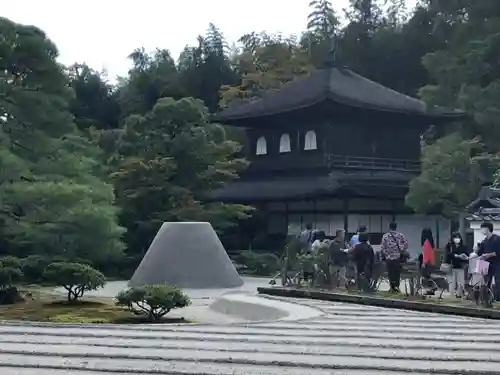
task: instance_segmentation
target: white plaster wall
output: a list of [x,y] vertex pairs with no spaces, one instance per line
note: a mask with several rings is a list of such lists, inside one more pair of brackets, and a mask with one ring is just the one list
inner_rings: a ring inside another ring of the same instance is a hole
[[288,235],[298,235],[305,227],[306,223],[311,222],[316,229],[325,231],[326,235],[334,235],[336,230],[344,228],[343,215],[334,215],[318,214],[314,215],[304,214],[305,215],[297,214],[289,214],[288,219]]
[[408,238],[410,255],[415,256],[419,254],[421,250],[421,233],[423,228],[430,228],[433,233],[434,239],[438,248],[445,246],[449,239],[451,228],[451,222],[448,220],[438,215],[413,215],[410,214],[406,215],[396,215],[396,222],[398,225],[398,231],[402,233]]
[[[428,216],[407,214],[409,215],[399,215],[395,218],[398,225],[398,230],[404,234],[408,239],[410,253],[415,256],[421,252],[421,233],[422,229],[427,227],[431,228],[436,242],[436,246],[440,247],[445,246],[449,238],[451,225],[450,221],[438,215],[430,215]],[[320,230],[324,230],[327,235],[334,235],[337,229],[343,229],[344,224],[342,215],[330,215],[322,214],[312,215],[290,214],[288,217],[288,234],[293,235],[298,235],[308,221],[312,222],[314,227]],[[352,214],[348,216],[348,226],[349,232],[355,232],[359,226],[364,225],[368,226],[368,231],[374,233],[384,233],[388,231],[389,223],[392,222],[392,216],[388,215],[362,215]]]

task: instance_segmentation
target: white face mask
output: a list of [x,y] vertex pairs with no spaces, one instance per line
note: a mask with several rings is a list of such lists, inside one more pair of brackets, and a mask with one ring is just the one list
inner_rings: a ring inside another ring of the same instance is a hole
[[454,244],[458,245],[459,244],[461,243],[461,239],[459,238],[454,238],[453,240]]
[[489,230],[486,228],[481,228],[481,233],[485,236],[487,236],[489,234]]

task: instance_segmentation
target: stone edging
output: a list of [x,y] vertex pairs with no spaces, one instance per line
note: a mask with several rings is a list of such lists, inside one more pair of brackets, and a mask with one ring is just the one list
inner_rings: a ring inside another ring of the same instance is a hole
[[353,295],[321,291],[288,288],[276,287],[259,287],[258,293],[267,295],[283,297],[313,299],[317,300],[332,301],[374,306],[418,311],[471,317],[500,320],[500,310],[479,308],[463,306],[445,305],[426,302],[413,301],[390,299],[381,298],[367,295]]

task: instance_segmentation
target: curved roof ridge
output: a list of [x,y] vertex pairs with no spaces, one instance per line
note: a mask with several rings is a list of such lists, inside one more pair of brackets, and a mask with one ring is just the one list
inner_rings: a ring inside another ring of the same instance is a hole
[[344,67],[331,67],[326,69],[320,69],[285,84],[281,89],[264,94],[260,99],[240,105],[230,106],[215,116],[215,120],[223,122],[274,115],[304,108],[329,99],[342,104],[353,107],[372,110],[422,116],[452,117],[463,116],[464,112],[437,107],[433,107],[434,113],[428,112],[431,108],[419,99],[400,93],[379,83],[375,82]]

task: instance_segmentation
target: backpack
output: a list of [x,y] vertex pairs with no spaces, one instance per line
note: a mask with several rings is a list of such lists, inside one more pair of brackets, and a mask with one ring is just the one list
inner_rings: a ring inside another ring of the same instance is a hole
[[303,249],[305,248],[309,248],[314,241],[314,231],[312,230],[305,230],[299,234],[299,241]]

